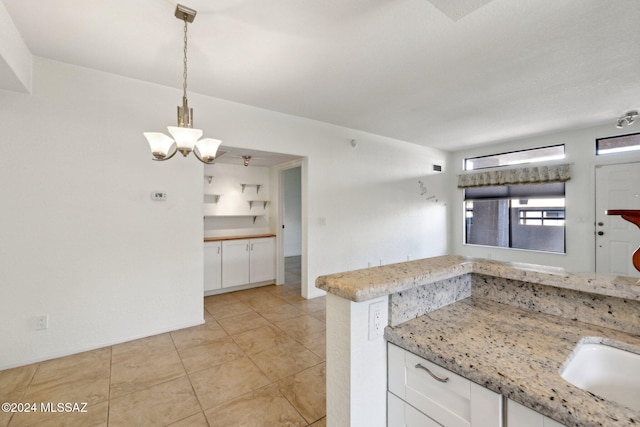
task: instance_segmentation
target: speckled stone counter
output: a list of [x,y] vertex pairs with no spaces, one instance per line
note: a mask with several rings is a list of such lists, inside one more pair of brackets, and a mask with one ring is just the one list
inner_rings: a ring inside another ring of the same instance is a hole
[[452,255],[441,256],[317,277],[316,287],[348,300],[360,302],[404,291],[424,285],[472,273],[539,284],[640,301],[640,287],[635,279],[627,277],[601,275],[593,273],[574,273],[560,268],[521,263],[512,263]]
[[640,413],[595,396],[563,380],[558,372],[580,340],[613,344],[626,349],[640,349],[640,337],[622,332],[476,297],[470,297],[385,330],[385,338],[391,342],[547,416],[569,426],[636,426],[640,424]]

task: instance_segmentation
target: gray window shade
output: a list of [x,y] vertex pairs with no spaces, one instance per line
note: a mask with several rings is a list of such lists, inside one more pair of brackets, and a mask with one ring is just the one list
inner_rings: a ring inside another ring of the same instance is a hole
[[523,198],[536,198],[559,197],[564,197],[565,193],[565,185],[562,181],[556,183],[534,184],[511,185],[465,188],[465,200],[477,200]]

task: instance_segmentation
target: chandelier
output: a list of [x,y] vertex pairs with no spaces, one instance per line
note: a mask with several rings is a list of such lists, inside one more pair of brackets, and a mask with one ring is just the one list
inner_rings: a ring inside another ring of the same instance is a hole
[[167,128],[172,137],[160,132],[144,132],[143,134],[147,140],[155,161],[162,161],[171,159],[178,151],[186,157],[191,151],[202,162],[208,164],[214,163],[217,150],[221,143],[220,140],[209,138],[200,139],[203,133],[202,129],[193,129],[193,109],[188,107],[188,101],[186,92],[187,88],[187,24],[193,22],[197,11],[178,4],[175,11],[175,17],[184,21],[183,78],[183,91],[182,106],[178,106],[177,126],[168,126]]

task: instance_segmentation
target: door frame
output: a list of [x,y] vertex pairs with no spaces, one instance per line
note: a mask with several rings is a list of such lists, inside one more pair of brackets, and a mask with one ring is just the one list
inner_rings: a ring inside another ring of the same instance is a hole
[[276,258],[277,256],[276,283],[279,285],[283,285],[285,281],[284,236],[283,232],[284,216],[284,171],[295,168],[300,167],[301,171],[301,268],[301,295],[306,298],[309,296],[309,283],[307,275],[308,267],[308,226],[307,203],[308,186],[307,183],[307,157],[300,157],[302,158],[285,163],[276,166],[278,207],[277,212],[276,235]]

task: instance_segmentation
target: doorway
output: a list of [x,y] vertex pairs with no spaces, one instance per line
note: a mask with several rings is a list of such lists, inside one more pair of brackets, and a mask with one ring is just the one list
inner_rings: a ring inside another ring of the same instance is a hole
[[283,221],[281,225],[283,234],[283,251],[285,270],[285,277],[284,284],[301,284],[302,238],[302,214],[301,191],[301,166],[282,170],[283,202]]
[[618,216],[609,216],[605,214],[606,210],[615,209],[640,209],[640,189],[637,185],[640,181],[640,162],[632,163],[605,165],[597,165],[595,171],[596,190],[595,199],[595,246],[596,272],[601,274],[640,277],[640,273],[634,267],[632,263],[632,254],[640,245],[640,228]]

